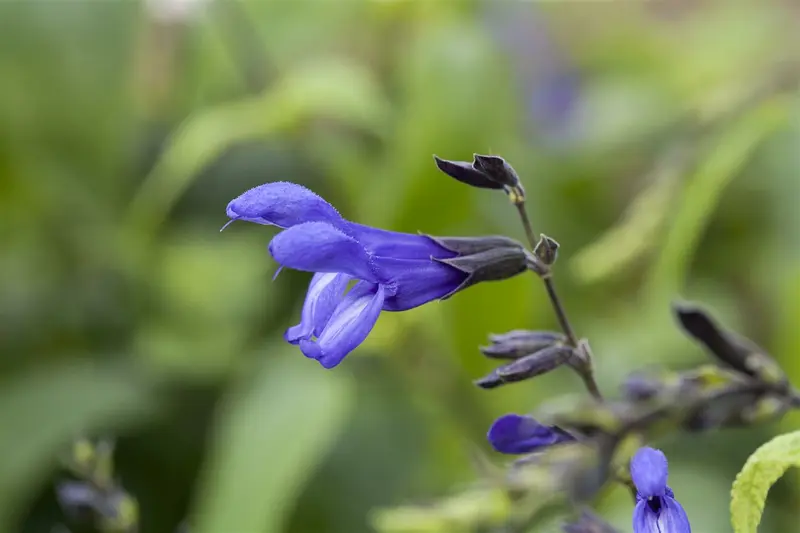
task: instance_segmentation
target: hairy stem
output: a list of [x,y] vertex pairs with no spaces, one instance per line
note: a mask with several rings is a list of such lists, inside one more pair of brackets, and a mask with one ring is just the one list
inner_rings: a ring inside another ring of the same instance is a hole
[[551,273],[542,277],[544,285],[560,326],[562,330],[567,337],[569,343],[574,347],[578,347],[578,340],[570,323],[562,303],[556,291]]
[[534,233],[526,210],[524,201],[513,204],[517,209],[519,215],[529,244],[532,250],[536,245],[536,238]]

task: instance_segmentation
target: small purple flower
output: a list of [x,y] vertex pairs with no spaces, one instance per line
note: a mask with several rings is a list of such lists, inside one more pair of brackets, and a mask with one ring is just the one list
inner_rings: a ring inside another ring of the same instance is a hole
[[306,356],[315,359],[325,368],[335,367],[368,336],[381,311],[404,311],[437,299],[444,299],[475,282],[510,277],[526,269],[526,257],[523,246],[506,238],[441,238],[387,231],[347,221],[328,203],[310,190],[292,183],[279,182],[265,184],[248,191],[229,203],[226,211],[229,218],[284,228],[269,244],[269,252],[281,266],[314,273],[303,308],[301,323],[286,330],[285,340],[298,345]]
[[508,414],[497,419],[490,428],[487,435],[489,442],[496,451],[506,454],[524,454],[533,452],[539,449],[575,440],[574,436],[555,426],[548,426],[541,424],[533,417],[514,414]]
[[88,484],[83,482],[71,481],[59,483],[56,487],[56,495],[61,506],[69,512],[74,512],[83,509],[94,509],[98,507],[101,497],[97,490]]
[[555,143],[567,143],[575,137],[575,120],[582,96],[582,81],[580,71],[554,37],[554,32],[546,16],[535,3],[519,2],[488,3],[484,19],[491,35],[507,53],[511,62],[517,83],[525,97],[524,104],[530,114],[534,127],[549,141]]
[[[448,259],[457,255],[426,236],[391,232],[356,224],[346,220],[326,201],[308,189],[292,183],[275,182],[251,189],[229,203],[226,213],[233,220],[242,220],[286,228],[270,242],[269,251],[280,265],[302,271],[314,272],[303,308],[301,323],[286,330],[285,339],[292,344],[297,344],[306,356],[317,360],[325,368],[335,367],[368,336],[382,310],[393,311],[407,310],[448,295],[465,281],[468,274],[433,259]],[[356,281],[350,291],[345,291],[352,281]]]
[[630,473],[637,490],[637,503],[633,515],[633,525],[634,533],[691,533],[690,523],[684,510],[674,497],[673,491],[667,486],[668,470],[668,462],[662,451],[645,447],[638,450],[632,459],[630,465]]

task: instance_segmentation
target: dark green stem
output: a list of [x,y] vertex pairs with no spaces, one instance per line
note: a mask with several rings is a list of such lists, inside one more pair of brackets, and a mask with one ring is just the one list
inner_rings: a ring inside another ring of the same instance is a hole
[[[582,379],[589,393],[598,401],[603,401],[603,397],[595,380],[592,365],[591,354],[580,344],[579,340],[572,327],[560,298],[557,292],[548,266],[544,274],[540,274],[553,309],[555,313],[561,329],[566,336],[569,344],[574,348],[581,351],[581,364],[575,367]],[[518,212],[528,241],[532,251],[536,246],[536,238],[526,211],[524,197],[515,197],[511,199]]]

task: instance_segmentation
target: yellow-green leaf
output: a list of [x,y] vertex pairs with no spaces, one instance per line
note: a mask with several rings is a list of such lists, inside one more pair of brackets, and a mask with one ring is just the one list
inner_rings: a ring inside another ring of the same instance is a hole
[[769,490],[776,481],[792,466],[800,467],[800,431],[779,436],[764,444],[751,455],[738,475],[732,487],[731,516],[732,525],[735,533],[755,533],[760,522]]

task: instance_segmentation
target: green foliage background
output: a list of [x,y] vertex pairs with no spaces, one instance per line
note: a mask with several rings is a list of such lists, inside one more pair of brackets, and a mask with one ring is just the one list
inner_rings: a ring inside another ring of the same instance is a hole
[[[601,387],[610,394],[628,370],[658,363],[681,369],[705,360],[704,353],[677,333],[667,307],[675,296],[705,301],[727,322],[769,349],[800,384],[800,101],[795,90],[780,90],[780,79],[797,88],[800,14],[794,2],[533,2],[268,0],[213,0],[189,18],[158,19],[150,1],[34,1],[0,3],[0,437],[0,531],[47,532],[61,516],[52,493],[58,454],[79,430],[119,436],[118,470],[123,483],[140,501],[143,532],[170,532],[186,514],[199,533],[368,532],[371,509],[439,497],[475,478],[469,451],[485,445],[485,428],[502,412],[524,412],[554,394],[581,392],[579,381],[567,371],[496,391],[479,391],[469,384],[493,366],[476,352],[488,333],[518,328],[555,328],[542,287],[531,276],[472,288],[451,300],[381,317],[370,339],[334,371],[326,372],[282,341],[282,330],[297,322],[308,275],[287,271],[271,282],[275,266],[266,252],[272,229],[239,222],[220,234],[226,202],[252,186],[277,179],[300,182],[326,197],[350,219],[395,230],[446,235],[500,233],[523,237],[503,195],[471,190],[436,172],[431,155],[468,160],[473,152],[502,154],[524,178],[534,227],[562,243],[557,280],[574,325],[593,344]],[[659,441],[671,460],[670,481],[698,533],[729,532],[729,487],[748,454],[773,435],[798,427],[792,415],[776,426]],[[546,86],[549,59],[574,68],[575,105],[553,125],[532,112],[529,102]],[[771,491],[761,532],[798,532],[798,478],[789,475]],[[619,490],[599,510],[624,531],[630,531],[630,500]]]

